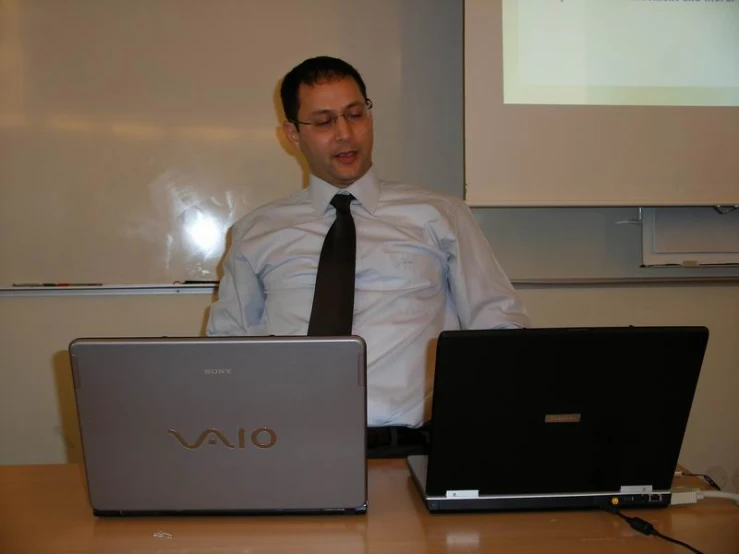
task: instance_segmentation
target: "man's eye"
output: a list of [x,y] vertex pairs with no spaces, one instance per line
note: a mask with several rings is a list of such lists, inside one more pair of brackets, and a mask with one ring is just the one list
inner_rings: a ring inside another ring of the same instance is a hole
[[329,118],[330,119],[326,119],[314,120],[313,123],[316,127],[323,127],[321,128],[329,127],[332,123],[333,120]]

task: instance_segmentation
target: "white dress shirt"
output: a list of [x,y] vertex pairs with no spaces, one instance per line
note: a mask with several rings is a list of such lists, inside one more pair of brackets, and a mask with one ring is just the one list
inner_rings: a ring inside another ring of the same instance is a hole
[[[368,426],[419,425],[429,418],[436,340],[441,330],[526,327],[529,323],[525,310],[466,204],[460,199],[404,184],[379,181],[372,170],[345,190],[356,197],[350,208],[356,225],[357,245],[353,334],[361,336],[367,343]],[[290,196],[260,207],[233,225],[231,247],[225,259],[217,301],[211,307],[207,331],[209,335],[306,335],[308,327],[320,252],[325,235],[337,215],[329,200],[341,190],[311,175],[309,187]]]

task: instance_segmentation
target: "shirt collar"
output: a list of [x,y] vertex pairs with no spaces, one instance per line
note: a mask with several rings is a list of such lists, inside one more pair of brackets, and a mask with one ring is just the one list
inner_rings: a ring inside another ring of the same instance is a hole
[[313,207],[317,216],[322,217],[334,195],[344,190],[353,195],[364,208],[371,213],[375,213],[380,192],[380,183],[371,167],[367,173],[347,188],[343,189],[334,186],[319,178],[312,174],[310,175],[309,186]]

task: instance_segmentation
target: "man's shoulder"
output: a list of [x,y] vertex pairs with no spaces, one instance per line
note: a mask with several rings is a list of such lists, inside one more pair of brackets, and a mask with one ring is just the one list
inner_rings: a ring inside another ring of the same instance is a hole
[[465,202],[460,198],[447,193],[442,192],[403,182],[380,180],[381,202],[389,204],[404,204],[409,203],[413,204],[426,205],[436,208],[441,211],[448,210],[454,211],[466,206]]

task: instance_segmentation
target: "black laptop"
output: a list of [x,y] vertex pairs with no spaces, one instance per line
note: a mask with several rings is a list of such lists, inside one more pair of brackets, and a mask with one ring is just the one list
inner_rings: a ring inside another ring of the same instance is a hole
[[670,491],[708,339],[708,330],[703,327],[628,327],[620,328],[546,328],[442,332],[438,339],[429,455],[407,458],[414,481],[430,512],[477,511],[619,507],[663,507],[670,504]]

